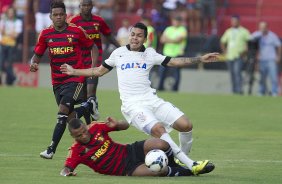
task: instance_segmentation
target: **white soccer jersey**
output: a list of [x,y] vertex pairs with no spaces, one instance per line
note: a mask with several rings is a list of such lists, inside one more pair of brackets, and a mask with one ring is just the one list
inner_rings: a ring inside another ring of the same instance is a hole
[[103,64],[106,68],[116,67],[118,80],[118,86],[121,99],[123,103],[127,101],[131,101],[145,94],[154,90],[150,87],[151,83],[149,79],[149,73],[154,65],[165,65],[169,62],[170,58],[162,55],[158,53],[152,48],[147,48],[143,47],[139,52],[135,51],[131,51],[129,45],[115,49],[110,56]]

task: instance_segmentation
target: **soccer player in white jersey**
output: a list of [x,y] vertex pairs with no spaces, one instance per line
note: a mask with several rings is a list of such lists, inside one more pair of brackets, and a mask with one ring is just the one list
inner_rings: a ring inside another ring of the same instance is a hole
[[[85,69],[74,69],[70,66],[66,64],[62,65],[61,68],[62,73],[78,76],[95,76],[99,77],[109,72],[114,67],[116,67],[118,80],[118,85],[120,96],[122,103],[121,111],[128,122],[140,130],[155,137],[160,138],[168,142],[171,147],[175,157],[188,167],[195,175],[211,172],[214,168],[214,166],[209,160],[199,161],[192,161],[187,155],[191,149],[192,141],[192,124],[186,116],[176,107],[170,103],[163,100],[156,95],[156,90],[150,87],[151,83],[149,79],[149,73],[154,65],[161,65],[171,67],[184,67],[196,63],[204,62],[205,63],[217,61],[218,53],[211,53],[198,57],[186,58],[184,57],[172,58],[164,56],[158,53],[152,48],[146,48],[142,45],[146,42],[147,34],[147,27],[141,23],[136,23],[132,28],[129,37],[129,44],[114,50],[108,59],[104,61],[100,67]],[[172,129],[179,131],[180,147],[173,141],[168,132]]]

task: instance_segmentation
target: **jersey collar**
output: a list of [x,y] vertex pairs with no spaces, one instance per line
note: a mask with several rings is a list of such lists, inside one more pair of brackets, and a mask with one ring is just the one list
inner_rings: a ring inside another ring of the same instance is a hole
[[[142,45],[141,49],[137,52],[144,52],[145,50],[146,49],[144,45]],[[126,46],[129,51],[131,51],[130,46],[128,43]]]

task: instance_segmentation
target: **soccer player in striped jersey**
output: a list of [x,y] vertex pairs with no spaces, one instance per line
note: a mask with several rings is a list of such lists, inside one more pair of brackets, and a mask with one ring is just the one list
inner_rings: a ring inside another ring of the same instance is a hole
[[[60,72],[60,66],[65,63],[70,65],[75,68],[83,68],[81,54],[82,56],[81,47],[83,45],[94,51],[97,56],[98,49],[88,37],[82,28],[66,23],[66,11],[64,3],[60,2],[55,2],[51,4],[50,17],[54,25],[52,25],[41,32],[34,50],[34,54],[31,60],[30,69],[31,72],[36,72],[42,55],[43,55],[46,49],[48,50],[50,61],[53,90],[56,100],[58,106],[57,123],[54,129],[51,143],[46,150],[40,153],[40,156],[47,159],[52,159],[61,138],[65,130],[68,117],[74,110],[74,105],[82,102],[84,94],[82,88],[83,90],[84,77],[69,76]],[[96,104],[91,104],[91,102],[87,102],[82,106],[76,109],[76,115],[80,118],[86,111],[93,111],[93,106]]]
[[[108,175],[131,176],[190,176],[195,175],[187,168],[181,167],[175,163],[172,151],[168,143],[163,140],[156,138],[152,138],[142,141],[138,141],[131,144],[121,144],[113,141],[108,134],[110,132],[128,129],[129,125],[126,121],[117,121],[110,117],[104,122],[94,122],[87,126],[79,119],[72,119],[68,124],[68,128],[72,137],[76,140],[70,149],[64,167],[60,173],[63,176],[75,176],[76,172],[74,171],[79,164],[83,164],[91,168],[95,172]],[[168,167],[167,167],[159,172],[150,171],[144,163],[146,153],[154,149],[160,149],[164,151],[168,157]]]
[[[102,17],[95,15],[91,13],[93,6],[92,0],[80,0],[80,14],[74,16],[69,19],[69,22],[82,27],[93,41],[97,45],[99,52],[97,63],[92,63],[91,55],[90,50],[87,46],[82,48],[84,52],[82,57],[83,61],[84,68],[99,67],[102,62],[102,56],[103,52],[102,47],[102,39],[101,41],[102,34],[106,38],[109,43],[111,43],[117,47],[120,47],[120,44],[116,40],[112,34],[111,30]],[[96,103],[96,107],[98,107],[98,102],[97,99],[96,94],[98,82],[98,77],[91,77],[86,79],[87,85],[87,98],[93,98]],[[92,116],[93,120],[98,120],[99,116],[98,108],[97,108]],[[86,122],[90,123],[90,119],[86,117]]]

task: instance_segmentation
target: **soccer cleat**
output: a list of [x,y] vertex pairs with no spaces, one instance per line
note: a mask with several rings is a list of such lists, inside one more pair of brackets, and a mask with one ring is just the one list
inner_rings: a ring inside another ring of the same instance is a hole
[[44,151],[40,153],[40,157],[46,159],[52,159],[52,158],[54,154],[54,153],[48,146],[47,150]]
[[175,158],[175,163],[180,166],[185,167],[186,167],[186,165],[180,161],[181,160]]
[[93,120],[96,121],[100,118],[99,112],[98,109],[98,103],[96,99],[97,98],[91,97],[86,101],[91,104],[92,104],[92,108],[90,110],[90,114]]
[[192,173],[195,175],[203,174],[208,173],[214,170],[215,167],[213,163],[209,162],[209,160],[206,160],[202,161],[198,161],[194,162],[193,166],[192,167]]

